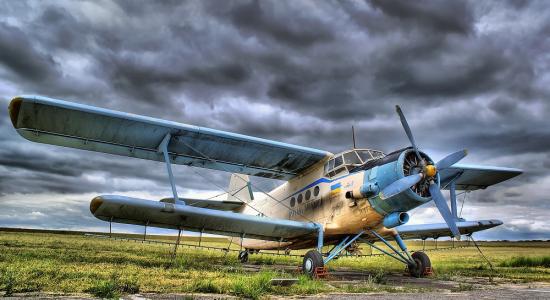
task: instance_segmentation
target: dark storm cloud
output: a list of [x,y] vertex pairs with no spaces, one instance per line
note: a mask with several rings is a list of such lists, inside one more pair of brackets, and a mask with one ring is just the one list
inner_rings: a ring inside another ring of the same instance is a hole
[[[359,145],[389,151],[409,145],[394,110],[395,103],[402,105],[419,145],[431,154],[441,156],[462,148],[471,150],[466,162],[525,168],[524,176],[471,196],[471,203],[501,203],[508,205],[521,201],[528,207],[542,207],[547,195],[534,191],[549,180],[550,150],[550,125],[546,117],[550,111],[549,38],[550,10],[546,1],[503,2],[451,1],[152,1],[82,2],[45,1],[41,2],[8,2],[0,4],[0,92],[3,96],[0,113],[7,115],[7,100],[16,94],[35,93],[102,107],[289,142],[336,152],[349,148],[351,143],[350,125],[355,124]],[[146,191],[161,195],[169,194],[164,167],[159,163],[34,144],[23,139],[12,128],[8,118],[0,119],[0,193],[4,199],[23,193],[29,194],[52,192],[66,194]],[[228,174],[176,166],[179,189],[218,189],[227,185]],[[505,232],[525,231],[527,227],[518,223]],[[214,181],[214,187],[196,172]]]
[[423,1],[405,1],[407,0],[391,1],[375,0],[371,2],[373,7],[379,9],[387,16],[397,20],[404,25],[410,25],[403,28],[411,28],[411,26],[421,27],[427,31],[438,31],[448,33],[468,34],[472,32],[474,20],[472,9],[466,2],[455,1],[451,2],[441,0]]
[[11,71],[22,78],[33,81],[39,84],[46,78],[59,75],[57,71],[57,65],[52,56],[41,51],[35,48],[31,38],[27,33],[18,28],[0,21],[0,62]]
[[[248,35],[259,38],[267,37],[276,41],[274,42],[280,42],[292,47],[308,47],[320,42],[326,42],[333,39],[334,31],[330,29],[327,23],[314,16],[305,14],[292,14],[292,16],[288,16],[288,11],[283,7],[292,8],[288,3],[263,2],[255,0],[234,5],[229,11],[229,16],[232,23],[244,33],[244,35]],[[288,22],[280,22],[283,18]]]
[[[138,189],[147,189],[148,191],[166,195],[169,191],[169,184],[165,166],[157,162],[145,161],[137,161],[129,158],[95,153],[82,154],[81,151],[64,148],[58,148],[50,146],[32,147],[22,147],[18,144],[10,144],[0,143],[0,165],[8,170],[0,175],[0,194],[19,193],[41,193],[49,191],[59,193],[110,193],[120,191],[130,191]],[[205,170],[174,166],[175,177],[181,179],[179,174],[184,174],[187,179],[178,181],[180,192],[189,189],[218,189],[217,185],[226,188],[228,178],[227,174]],[[207,179],[214,186],[206,186],[205,183]]]

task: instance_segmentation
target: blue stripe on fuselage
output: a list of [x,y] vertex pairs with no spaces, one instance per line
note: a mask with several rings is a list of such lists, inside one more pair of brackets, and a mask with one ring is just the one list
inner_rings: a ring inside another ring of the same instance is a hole
[[323,177],[306,186],[298,191],[288,196],[285,200],[308,189],[320,183],[330,183],[335,181],[340,180],[348,176],[361,172],[362,171],[356,171],[358,172],[351,173],[334,179],[330,179]]

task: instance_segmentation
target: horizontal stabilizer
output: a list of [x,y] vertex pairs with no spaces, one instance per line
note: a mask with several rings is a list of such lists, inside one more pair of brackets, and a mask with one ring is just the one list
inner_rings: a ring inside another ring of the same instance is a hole
[[444,189],[449,189],[450,184],[454,179],[456,186],[456,190],[472,190],[483,189],[487,187],[507,180],[522,174],[522,170],[513,168],[497,167],[477,165],[470,165],[456,164],[443,170],[439,171],[441,186]]
[[105,221],[120,223],[140,225],[172,229],[177,229],[223,235],[275,241],[286,240],[318,233],[317,225],[311,222],[303,222],[249,215],[191,206],[155,201],[112,195],[102,195],[94,198],[90,204],[90,210],[95,217]]
[[332,154],[325,151],[238,134],[110,110],[38,96],[23,96],[12,99],[9,108],[10,118],[14,127],[20,135],[31,141],[80,149],[164,162],[162,154],[158,152],[158,146],[167,134],[172,135],[167,148],[172,163],[276,179],[288,180],[300,174],[313,165],[328,158]]
[[[451,237],[452,234],[446,223],[438,223],[436,224],[429,224],[407,225],[400,226],[396,228],[403,239],[424,239],[428,238]],[[468,221],[456,222],[457,227],[462,235],[470,234],[476,232],[492,228],[503,224],[503,222],[499,220],[481,220],[479,221]]]
[[[190,206],[211,209],[225,211],[232,211],[240,208],[246,205],[240,201],[233,201],[205,199],[199,199],[179,198],[180,201],[185,201],[182,203]],[[160,200],[160,202],[176,204],[174,201],[174,198],[164,198]]]

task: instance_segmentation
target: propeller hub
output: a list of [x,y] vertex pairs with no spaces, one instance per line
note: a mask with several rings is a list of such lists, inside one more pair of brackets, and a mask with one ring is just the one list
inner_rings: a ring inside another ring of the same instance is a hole
[[436,166],[432,165],[426,165],[424,168],[424,174],[428,177],[434,177],[436,175],[437,171],[437,170]]

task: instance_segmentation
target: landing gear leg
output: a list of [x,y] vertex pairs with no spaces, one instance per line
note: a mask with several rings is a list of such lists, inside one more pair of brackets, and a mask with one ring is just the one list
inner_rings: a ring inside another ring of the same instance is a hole
[[242,251],[240,251],[238,257],[238,258],[241,263],[245,263],[248,262],[249,256],[249,252],[246,250]]
[[313,278],[315,274],[315,270],[319,267],[323,267],[324,265],[323,258],[320,252],[316,250],[309,250],[305,255],[303,260],[302,269],[304,273],[305,274]]
[[317,242],[317,248],[313,250],[308,251],[304,256],[302,267],[302,272],[312,278],[316,276],[316,272],[317,268],[322,268],[325,264],[323,257],[321,253],[323,245],[324,239],[324,231],[323,226],[319,223],[315,223],[318,231]]
[[418,251],[419,252],[415,252],[411,255],[413,260],[414,260],[415,264],[409,264],[408,266],[408,270],[411,276],[419,278],[419,277],[423,277],[427,276],[431,274],[431,262],[429,258],[424,252]]
[[384,238],[374,231],[371,230],[372,235],[376,237],[395,253],[393,254],[383,249],[378,247],[367,240],[363,240],[373,247],[385,254],[405,264],[406,265],[411,276],[416,277],[424,277],[432,273],[431,264],[429,257],[423,252],[419,251],[415,252],[411,255],[407,249],[405,244],[398,233],[394,238],[398,245],[401,251],[397,249],[385,240]]

